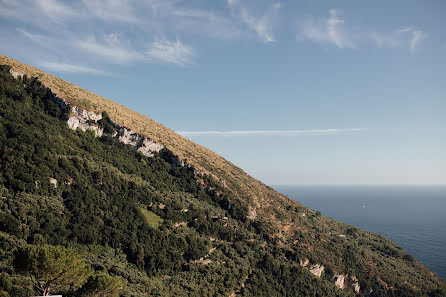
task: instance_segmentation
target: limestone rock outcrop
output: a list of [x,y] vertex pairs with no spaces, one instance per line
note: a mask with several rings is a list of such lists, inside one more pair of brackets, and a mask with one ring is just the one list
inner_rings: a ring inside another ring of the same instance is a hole
[[[351,276],[342,274],[338,274],[334,272],[325,275],[324,276],[325,279],[330,280],[334,283],[336,287],[342,290],[346,288],[350,288],[357,294],[361,293],[361,288],[358,280],[356,276]],[[320,264],[311,264],[308,258],[303,259],[299,259],[300,266],[306,268],[309,272],[318,277],[322,277],[322,275],[325,270],[324,265]],[[330,271],[330,269],[327,270]]]
[[309,263],[309,260],[308,259],[302,260],[303,259],[299,260],[301,266],[303,267],[307,267]]
[[315,264],[311,266],[309,270],[312,274],[316,276],[321,277],[322,274],[325,268],[323,265],[317,264]]
[[344,283],[345,277],[343,274],[335,274],[333,278],[333,280],[335,284],[336,287],[340,289],[344,289],[345,285]]
[[[83,131],[94,131],[96,136],[99,137],[103,136],[105,133],[103,128],[101,128],[98,122],[103,119],[102,113],[97,113],[93,111],[88,111],[72,105],[62,99],[58,99],[58,104],[69,113],[68,118],[66,121],[70,129],[74,130],[79,129]],[[153,157],[155,152],[156,153],[160,152],[164,147],[164,145],[156,142],[137,133],[111,120],[111,124],[114,128],[115,132],[109,135],[116,138],[122,143],[131,145],[147,157]],[[172,160],[172,163],[176,166],[185,166],[185,162],[181,160]]]
[[95,135],[99,137],[103,135],[103,129],[98,126],[97,122],[102,119],[102,114],[98,114],[94,112],[90,112],[79,108],[75,106],[71,106],[66,104],[70,111],[69,117],[67,121],[68,126],[72,129],[75,130],[79,128],[83,131],[91,130],[95,132]]

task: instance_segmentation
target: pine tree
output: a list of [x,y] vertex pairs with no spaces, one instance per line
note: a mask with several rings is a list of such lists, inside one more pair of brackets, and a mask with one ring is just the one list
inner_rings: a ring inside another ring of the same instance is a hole
[[68,289],[69,287],[76,288],[82,286],[91,274],[92,270],[76,252],[63,246],[41,245],[28,245],[18,249],[15,255],[14,266],[18,271],[30,277],[33,285],[42,296],[48,296],[53,291]]

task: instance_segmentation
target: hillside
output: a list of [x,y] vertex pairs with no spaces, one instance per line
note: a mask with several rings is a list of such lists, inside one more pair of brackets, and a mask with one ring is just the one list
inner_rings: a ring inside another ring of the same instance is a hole
[[[61,245],[74,250],[97,272],[121,278],[125,285],[121,296],[345,296],[363,295],[372,296],[445,296],[446,283],[388,239],[330,219],[289,199],[253,178],[220,156],[138,113],[44,72],[0,55],[1,73],[0,84],[0,151],[1,157],[0,194],[0,296],[29,296],[36,293],[26,277],[18,272],[13,264],[16,249],[24,245]],[[63,293],[76,295],[76,288],[67,288]]]

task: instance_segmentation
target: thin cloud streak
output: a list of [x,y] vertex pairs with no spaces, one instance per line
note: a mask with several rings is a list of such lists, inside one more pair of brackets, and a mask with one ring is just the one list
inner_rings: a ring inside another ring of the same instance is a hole
[[38,64],[44,68],[50,70],[58,72],[73,73],[86,73],[98,75],[103,75],[107,76],[112,74],[104,71],[93,68],[86,66],[70,64],[66,63],[46,62],[42,62]]
[[50,48],[52,47],[50,46],[53,40],[44,35],[36,34],[31,33],[23,29],[19,28],[15,29],[29,39],[43,47]]
[[360,132],[368,130],[365,128],[348,128],[344,129],[321,129],[299,130],[243,130],[221,131],[175,131],[179,134],[183,136],[293,136],[316,135],[329,135],[346,133],[355,132]]

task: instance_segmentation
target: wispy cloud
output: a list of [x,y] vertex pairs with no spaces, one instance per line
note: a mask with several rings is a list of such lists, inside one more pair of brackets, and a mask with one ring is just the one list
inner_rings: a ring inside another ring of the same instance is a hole
[[417,50],[420,43],[427,38],[428,35],[424,32],[420,30],[414,30],[416,31],[412,31],[412,37],[410,41],[410,49],[412,53],[415,53]]
[[87,73],[97,75],[111,75],[110,73],[86,66],[70,64],[65,63],[47,62],[43,61],[45,62],[40,62],[39,65],[45,69],[54,71],[58,72],[73,73]]
[[173,5],[163,11],[164,15],[157,14],[161,19],[165,19],[167,23],[178,31],[196,35],[204,35],[208,37],[222,39],[232,39],[241,36],[241,31],[233,20],[222,15],[215,14],[214,12],[193,8],[186,8]]
[[74,19],[82,19],[85,15],[76,7],[67,5],[60,1],[56,0],[34,0],[36,1],[28,0],[0,0],[0,15],[8,19],[14,19],[42,28],[51,29],[53,24],[59,24],[59,25]]
[[378,47],[384,47],[393,48],[400,47],[401,45],[401,39],[399,35],[398,31],[395,31],[390,34],[386,34],[373,32],[371,35],[372,40],[375,42]]
[[52,40],[46,36],[39,34],[37,34],[31,33],[23,29],[19,28],[15,29],[24,36],[36,43],[44,47],[48,47],[51,43]]
[[114,22],[118,21],[122,22],[137,23],[141,20],[136,16],[134,7],[126,0],[81,0],[93,16],[101,19],[108,22]]
[[[78,39],[71,37],[71,41],[71,45],[88,53],[90,57],[94,56],[96,60],[104,60],[110,63],[121,64],[128,64],[137,61],[149,63],[169,63],[181,66],[187,66],[193,64],[193,59],[196,55],[194,49],[190,46],[177,39],[171,41],[165,38],[154,41],[148,46],[137,49],[128,41],[122,42],[119,33],[110,33],[99,37],[91,36],[86,39]],[[56,38],[51,38],[43,35],[31,33],[22,29],[17,29],[17,31],[24,35],[30,40],[45,48],[51,49],[63,47],[70,43],[70,42],[59,43]],[[78,72],[82,72],[94,74],[100,74],[100,72],[89,71],[85,68],[78,68]],[[74,72],[75,68],[71,68],[65,63],[65,72]],[[48,69],[50,64],[45,64]],[[56,64],[50,66],[56,67]]]
[[91,37],[86,40],[78,40],[74,41],[74,45],[79,48],[96,55],[99,57],[107,59],[108,61],[120,64],[123,64],[143,59],[143,54],[136,50],[129,44],[126,45],[122,44],[119,35],[115,33],[111,34],[107,34],[102,37],[102,40],[98,40],[94,37]]
[[162,62],[165,62],[179,65],[184,66],[188,65],[192,63],[192,58],[194,54],[192,47],[184,44],[178,39],[174,40],[176,41],[162,40],[153,42],[151,48],[147,51],[147,55],[152,59]]
[[334,9],[329,9],[329,17],[316,20],[312,17],[310,17],[299,26],[298,34],[296,36],[298,40],[304,40],[308,39],[314,42],[321,43],[332,44],[339,48],[356,48],[356,44],[353,40],[352,34],[347,32],[343,26],[345,21],[339,17],[338,11]]
[[360,43],[374,43],[377,47],[384,48],[403,48],[407,49],[413,54],[417,51],[421,43],[429,36],[423,31],[410,26],[402,27],[389,32],[374,32],[358,29],[354,31],[345,25],[345,20],[341,18],[338,10],[334,9],[329,9],[329,18],[317,18],[310,16],[299,24],[298,31],[296,37],[298,41],[310,40],[317,43],[326,44],[331,44],[339,48],[358,48]]
[[35,2],[41,9],[45,14],[47,16],[56,21],[61,21],[67,19],[65,18],[79,17],[80,13],[75,9],[59,1],[55,0],[36,0]]
[[[58,60],[80,61],[84,65],[101,62],[123,64],[127,65],[136,62],[152,63],[156,62],[169,63],[181,66],[187,66],[192,64],[197,55],[192,46],[184,43],[183,39],[176,36],[189,36],[196,35],[224,39],[233,38],[240,35],[240,30],[230,16],[216,12],[195,7],[188,2],[183,2],[175,0],[151,0],[139,1],[117,0],[84,0],[77,2],[54,0],[0,0],[0,17],[15,21],[18,28],[28,28],[17,30],[21,33],[18,37],[21,48],[25,42],[34,42],[32,53],[34,57],[45,56],[49,48]],[[162,40],[156,36],[163,36]],[[42,61],[38,57],[36,62]],[[91,28],[95,28],[93,34]]]
[[[23,52],[27,51],[37,61],[69,61],[74,65],[99,65],[99,63],[112,63],[126,65],[133,63],[168,63],[180,66],[192,66],[199,57],[194,40],[201,40],[202,37],[225,40],[234,39],[254,35],[263,42],[270,43],[276,40],[274,30],[282,5],[278,2],[270,2],[266,6],[264,1],[232,0],[225,0],[226,9],[196,7],[196,1],[164,0],[146,0],[142,1],[120,0],[85,0],[79,1],[45,0],[0,0],[0,17],[6,22],[10,20],[20,33],[11,40],[11,44],[0,46],[0,50],[19,46]],[[364,32],[353,31],[346,23],[338,10],[331,9],[325,18],[310,17],[300,24],[297,40],[306,40],[333,45],[339,48],[358,48],[361,40],[373,43],[380,47],[405,48],[412,53],[416,53],[428,36],[424,31],[408,27],[392,31],[388,34]],[[0,32],[10,29],[6,25]]]
[[256,17],[252,15],[248,9],[242,4],[240,0],[227,0],[229,6],[232,10],[235,15],[236,15],[252,30],[265,42],[274,42],[275,38],[273,32],[273,20],[277,17],[281,4],[279,3],[274,3],[269,7],[264,15],[260,17]]
[[243,130],[221,131],[177,131],[178,134],[185,136],[293,136],[316,135],[327,135],[347,133],[356,132],[360,132],[368,129],[362,128],[346,128],[344,129],[321,129],[299,130]]
[[426,39],[428,35],[424,31],[410,27],[404,27],[395,30],[389,33],[380,33],[374,32],[371,34],[371,38],[378,47],[387,48],[405,48],[409,50],[413,54],[417,51],[422,41]]

